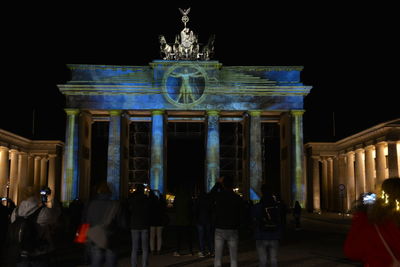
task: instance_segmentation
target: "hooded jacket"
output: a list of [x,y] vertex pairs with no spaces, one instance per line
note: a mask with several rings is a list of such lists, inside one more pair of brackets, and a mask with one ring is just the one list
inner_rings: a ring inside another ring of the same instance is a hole
[[[59,207],[53,206],[53,208],[43,207],[39,213],[36,221],[39,225],[39,237],[43,240],[47,241],[47,246],[42,246],[32,253],[32,255],[40,255],[45,254],[53,250],[54,246],[52,237],[51,232],[51,227],[55,224],[60,213]],[[11,216],[11,223],[15,221],[17,216],[28,216],[34,213],[38,209],[40,208],[40,203],[38,199],[34,197],[30,197],[29,199],[23,200],[17,208],[13,212]]]

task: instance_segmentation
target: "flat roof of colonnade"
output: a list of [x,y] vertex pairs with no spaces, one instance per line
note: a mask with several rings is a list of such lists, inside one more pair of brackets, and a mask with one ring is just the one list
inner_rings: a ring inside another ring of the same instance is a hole
[[59,89],[67,98],[66,107],[100,111],[117,109],[139,111],[148,111],[157,109],[175,111],[201,111],[212,110],[229,111],[233,113],[250,110],[272,111],[303,110],[303,98],[310,92],[311,86],[304,85],[300,80],[301,66],[224,66],[217,61],[175,61],[155,60],[147,66],[72,65],[67,65],[71,72],[71,78],[67,83],[58,85]]

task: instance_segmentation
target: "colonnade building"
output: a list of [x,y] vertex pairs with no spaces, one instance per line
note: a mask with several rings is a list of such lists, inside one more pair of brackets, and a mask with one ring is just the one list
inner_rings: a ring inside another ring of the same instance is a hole
[[0,130],[0,197],[7,197],[11,199],[17,204],[19,204],[23,195],[23,191],[30,185],[38,194],[42,187],[49,187],[52,192],[48,199],[60,199],[62,159],[62,156],[64,143],[60,141],[36,141],[25,138],[1,129]]
[[307,208],[311,211],[318,211],[322,210],[335,211],[349,211],[360,194],[367,192],[378,192],[381,184],[386,178],[393,177],[400,177],[400,119],[396,119],[385,123],[380,124],[334,143],[309,143],[305,144],[305,148],[307,172]]

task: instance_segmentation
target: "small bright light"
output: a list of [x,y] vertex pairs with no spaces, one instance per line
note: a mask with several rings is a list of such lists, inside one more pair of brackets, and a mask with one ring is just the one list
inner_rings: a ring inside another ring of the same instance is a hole
[[396,211],[400,211],[400,203],[396,198]]

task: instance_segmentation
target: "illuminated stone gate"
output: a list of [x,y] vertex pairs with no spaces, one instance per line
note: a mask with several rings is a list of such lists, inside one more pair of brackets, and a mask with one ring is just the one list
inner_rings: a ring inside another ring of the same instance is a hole
[[253,200],[259,199],[263,173],[261,151],[261,122],[279,123],[280,132],[280,155],[273,155],[280,158],[281,197],[288,203],[297,200],[304,204],[305,198],[305,181],[303,175],[303,143],[302,128],[303,100],[312,87],[303,85],[299,78],[302,67],[276,66],[225,66],[217,61],[196,61],[156,60],[145,66],[67,65],[71,72],[71,80],[65,84],[58,85],[60,90],[66,97],[67,122],[62,187],[62,201],[68,202],[79,196],[86,200],[90,195],[91,130],[93,121],[109,121],[107,179],[114,187],[114,198],[126,197],[128,193],[129,171],[129,125],[134,121],[150,121],[151,127],[149,184],[152,188],[165,192],[166,175],[165,170],[165,134],[167,122],[199,120],[205,124],[206,138],[206,161],[204,183],[205,190],[210,190],[220,174],[220,140],[219,123],[225,120],[239,121],[247,131],[243,138],[249,155],[245,159],[242,177],[242,190],[246,198]]

